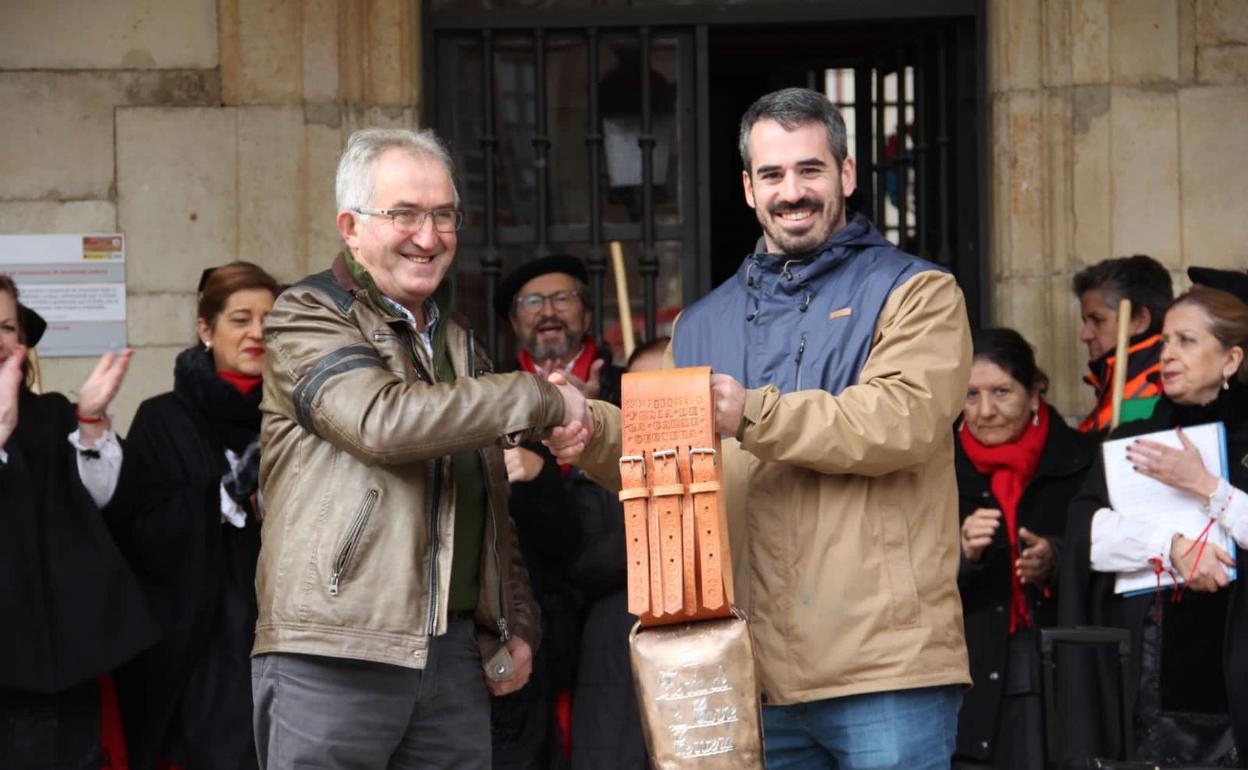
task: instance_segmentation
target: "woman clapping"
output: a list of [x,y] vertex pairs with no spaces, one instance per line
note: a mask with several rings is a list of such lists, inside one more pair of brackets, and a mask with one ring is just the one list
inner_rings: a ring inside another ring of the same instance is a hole
[[962,556],[958,578],[964,609],[965,632],[974,687],[965,693],[959,719],[955,767],[1018,769],[1043,768],[1043,726],[1040,693],[1040,659],[1037,629],[1056,622],[1056,563],[1063,539],[1068,502],[1078,490],[1093,458],[1088,437],[1070,428],[1043,397],[1049,380],[1036,364],[1032,348],[1021,335],[1011,329],[987,329],[974,334],[973,364],[955,449],[955,466],[960,504]]
[[111,429],[107,410],[125,375],[132,352],[105,355],[81,387],[78,405],[55,393],[37,395],[31,391],[27,347],[36,345],[47,324],[35,313],[18,302],[18,289],[9,277],[0,275],[0,544],[0,618],[4,618],[4,632],[0,634],[0,766],[19,770],[51,767],[74,770],[126,767],[126,754],[109,673],[155,640],[156,631],[138,586],[108,530],[100,509],[113,495],[122,459],[120,446]]

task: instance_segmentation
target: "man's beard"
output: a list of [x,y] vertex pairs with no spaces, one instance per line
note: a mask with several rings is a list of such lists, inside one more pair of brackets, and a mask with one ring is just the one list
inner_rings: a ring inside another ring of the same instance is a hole
[[844,213],[844,197],[837,189],[831,210],[826,212],[826,218],[805,234],[793,235],[784,230],[780,223],[780,213],[812,207],[816,209],[815,219],[825,215],[823,203],[807,196],[794,203],[782,203],[775,206],[764,216],[762,212],[756,210],[756,216],[764,231],[772,242],[779,248],[782,254],[791,255],[807,254],[814,251],[824,245],[838,228]]
[[[555,359],[562,361],[579,347],[581,336],[573,334],[573,330],[566,323],[553,319],[541,319],[534,327],[526,340],[524,346],[535,361],[545,361]],[[563,331],[562,338],[558,341],[552,343],[542,344],[538,339],[543,335],[538,329],[544,324],[548,324],[555,320],[561,325]]]

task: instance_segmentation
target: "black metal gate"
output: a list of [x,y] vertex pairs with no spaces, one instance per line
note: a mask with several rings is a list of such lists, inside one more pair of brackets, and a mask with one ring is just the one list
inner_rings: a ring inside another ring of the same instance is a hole
[[984,277],[986,147],[983,0],[905,0],[884,5],[861,0],[792,4],[659,4],[622,0],[432,0],[425,5],[425,117],[451,145],[467,217],[457,260],[458,307],[485,336],[496,361],[511,346],[488,302],[502,274],[524,261],[551,253],[573,253],[585,259],[591,278],[595,336],[618,341],[618,316],[607,245],[619,240],[628,256],[630,293],[639,307],[643,339],[654,338],[678,311],[732,273],[758,236],[758,225],[743,200],[736,146],[737,119],[757,95],[789,84],[822,90],[841,107],[850,131],[850,152],[858,159],[858,190],[847,205],[871,218],[889,239],[956,272],[974,324],[988,315],[980,280]]

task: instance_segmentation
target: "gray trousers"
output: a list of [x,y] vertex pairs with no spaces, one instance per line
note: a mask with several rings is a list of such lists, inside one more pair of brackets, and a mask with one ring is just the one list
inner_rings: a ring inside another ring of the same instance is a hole
[[299,654],[271,653],[252,658],[255,735],[261,770],[408,770],[418,768],[459,768],[489,770],[491,763],[490,706],[473,621],[465,619],[449,622],[447,634],[431,639],[427,667],[421,670],[371,662]]

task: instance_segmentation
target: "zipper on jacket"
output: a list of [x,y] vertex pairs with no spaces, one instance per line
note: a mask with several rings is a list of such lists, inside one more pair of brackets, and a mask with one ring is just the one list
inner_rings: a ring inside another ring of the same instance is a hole
[[335,558],[328,591],[331,596],[336,596],[339,591],[341,578],[350,566],[357,550],[368,521],[375,506],[379,493],[377,489],[369,489],[349,527]]
[[430,590],[429,608],[427,622],[427,635],[431,637],[435,635],[438,616],[439,600],[438,561],[439,539],[438,513],[441,490],[442,467],[443,459],[439,458],[433,462],[433,470],[434,480],[430,495],[429,518],[430,548],[431,549],[429,582]]
[[[492,540],[492,553],[495,564],[497,579],[498,617],[496,621],[501,641],[505,643],[511,638],[509,627],[506,618],[506,610],[504,586],[504,575],[502,570],[498,544],[498,522],[496,517],[492,498],[489,492],[489,478],[484,480],[487,485],[486,496],[486,508],[491,522]],[[488,466],[485,463],[484,450],[478,450],[483,473]]]
[[[478,453],[480,466],[483,476],[482,480],[485,485],[486,513],[490,519],[492,535],[492,551],[497,577],[498,617],[496,621],[501,641],[505,643],[511,636],[506,617],[505,592],[503,584],[504,578],[498,544],[498,523],[495,513],[487,464],[484,449],[479,449]],[[476,378],[475,363],[475,339],[470,331],[466,335],[466,371],[468,376]]]
[[[440,531],[439,522],[439,510],[442,479],[443,457],[433,461],[432,474],[432,482],[429,492],[429,506],[428,510],[430,547],[429,590],[429,605],[427,617],[427,635],[431,637],[436,634],[439,606],[438,556]],[[417,348],[416,331],[408,325],[405,329],[407,341],[415,372],[418,377],[431,384],[436,383],[436,379],[427,372],[421,362]]]
[[[417,349],[418,342],[416,338],[419,332],[417,332],[408,325],[404,327],[406,334],[405,334],[413,364],[414,371],[418,379],[421,379],[428,383],[432,384],[436,383],[436,379],[430,372],[426,370],[420,359]],[[376,333],[374,339],[378,339]]]
[[802,373],[802,361],[806,344],[806,335],[804,332],[800,339],[799,345],[796,356],[796,379],[795,390],[801,391]]

